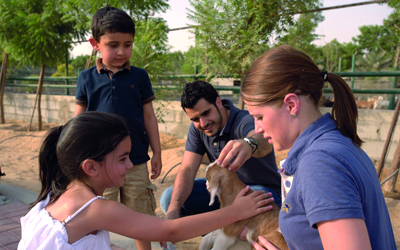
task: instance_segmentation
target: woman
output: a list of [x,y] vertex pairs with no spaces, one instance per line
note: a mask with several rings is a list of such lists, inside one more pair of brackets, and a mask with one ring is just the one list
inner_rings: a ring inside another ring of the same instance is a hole
[[[290,149],[281,171],[284,190],[282,208],[280,214],[280,228],[290,249],[397,249],[389,216],[374,165],[364,151],[360,148],[362,141],[357,134],[357,121],[358,113],[354,97],[351,90],[342,78],[334,74],[320,71],[316,64],[304,53],[284,44],[268,51],[253,63],[242,84],[241,94],[251,115],[255,118],[256,133],[262,133],[278,151]],[[331,114],[322,115],[318,107],[321,98],[324,81],[328,81],[332,86],[334,93],[334,102]],[[269,249],[275,249],[264,239],[260,241]],[[255,249],[264,249],[255,242]]]

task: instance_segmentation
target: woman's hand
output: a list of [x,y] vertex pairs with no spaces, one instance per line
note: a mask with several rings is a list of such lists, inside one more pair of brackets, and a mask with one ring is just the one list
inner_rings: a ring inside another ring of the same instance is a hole
[[257,242],[254,241],[252,244],[255,249],[258,250],[266,250],[264,249],[273,250],[280,250],[277,248],[267,240],[264,237],[260,236],[259,235],[258,240],[267,248],[265,248],[257,243]]
[[232,206],[235,206],[237,210],[237,214],[244,219],[254,216],[260,213],[268,211],[272,209],[272,206],[265,206],[271,202],[271,199],[267,199],[272,195],[269,193],[265,194],[264,191],[256,191],[246,196],[245,197],[246,193],[250,190],[249,186],[246,186],[246,188],[242,189],[237,196],[233,202]]

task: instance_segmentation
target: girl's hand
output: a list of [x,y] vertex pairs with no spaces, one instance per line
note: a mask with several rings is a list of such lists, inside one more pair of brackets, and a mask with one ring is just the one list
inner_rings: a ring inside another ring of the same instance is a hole
[[259,240],[266,248],[263,247],[256,242],[255,241],[252,243],[253,247],[257,250],[266,250],[264,249],[273,250],[280,250],[273,245],[267,240],[264,237],[260,236],[258,238]]
[[237,196],[234,201],[232,205],[236,207],[237,214],[240,218],[240,220],[249,218],[258,214],[264,212],[271,210],[273,206],[265,206],[274,200],[273,198],[267,199],[272,195],[269,193],[265,194],[264,191],[256,191],[246,196],[244,195],[250,190],[249,186],[246,186],[246,188],[242,189]]

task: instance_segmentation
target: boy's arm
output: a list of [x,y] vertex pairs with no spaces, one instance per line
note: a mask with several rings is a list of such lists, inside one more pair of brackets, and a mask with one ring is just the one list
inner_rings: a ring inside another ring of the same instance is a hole
[[76,104],[75,110],[74,117],[82,113],[86,112],[87,105],[80,105]]
[[154,112],[152,104],[152,102],[150,102],[143,105],[144,120],[144,124],[146,132],[148,136],[150,144],[151,147],[153,152],[153,156],[151,160],[151,166],[152,172],[151,179],[155,179],[160,175],[162,167],[161,154],[161,150],[159,134],[158,125]]

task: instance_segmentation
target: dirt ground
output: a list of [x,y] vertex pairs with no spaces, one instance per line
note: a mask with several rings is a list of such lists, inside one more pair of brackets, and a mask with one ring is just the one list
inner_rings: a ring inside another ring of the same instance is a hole
[[[0,163],[1,171],[6,176],[1,176],[0,181],[9,184],[22,187],[38,193],[40,190],[40,186],[38,174],[38,154],[43,136],[50,127],[58,126],[58,124],[52,123],[43,125],[42,131],[37,131],[37,124],[33,124],[31,130],[27,133],[28,123],[18,120],[7,120],[5,124],[0,124]],[[156,213],[158,217],[165,217],[159,206],[158,199],[164,190],[173,184],[181,162],[184,150],[185,140],[172,137],[164,134],[160,134],[163,168],[161,175],[153,182],[158,188],[155,194],[157,202],[157,208]],[[386,198],[386,202],[389,210],[398,248],[400,250],[400,201],[396,199]],[[177,243],[177,249],[193,250],[198,249],[200,242],[201,236],[193,239]],[[277,162],[286,157],[286,151],[276,153]],[[204,176],[205,165],[203,165],[198,173],[198,176]],[[400,186],[400,177],[396,184],[396,189],[399,190]]]

